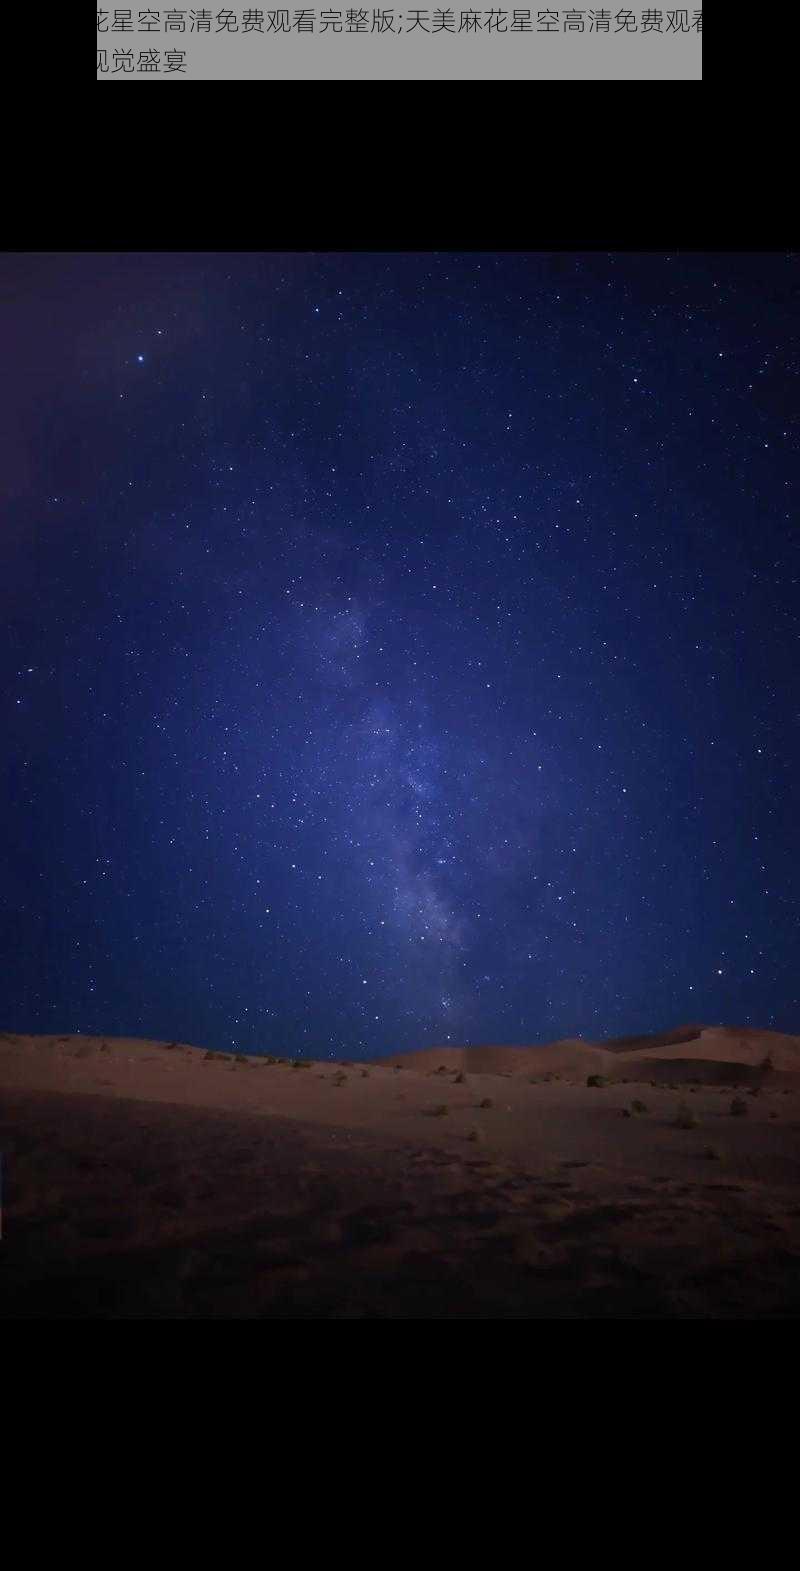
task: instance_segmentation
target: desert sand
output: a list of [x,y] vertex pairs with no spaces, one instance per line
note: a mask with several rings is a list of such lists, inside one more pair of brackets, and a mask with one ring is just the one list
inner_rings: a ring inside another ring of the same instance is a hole
[[211,1052],[187,1044],[84,1036],[0,1035],[0,1143],[3,1183],[0,1302],[6,1318],[787,1318],[800,1313],[800,1037],[739,1028],[693,1026],[604,1044],[570,1040],[538,1046],[436,1047],[371,1063],[311,1062]]

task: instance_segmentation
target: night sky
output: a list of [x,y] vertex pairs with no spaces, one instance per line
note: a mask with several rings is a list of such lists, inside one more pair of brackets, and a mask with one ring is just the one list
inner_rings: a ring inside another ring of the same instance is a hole
[[798,256],[787,253],[7,254],[1,261],[3,523],[0,544],[3,692],[0,1027],[9,1031],[125,1034],[293,1056],[362,1058],[426,1045],[605,1037],[700,1021],[800,1031],[798,967],[798,394]]

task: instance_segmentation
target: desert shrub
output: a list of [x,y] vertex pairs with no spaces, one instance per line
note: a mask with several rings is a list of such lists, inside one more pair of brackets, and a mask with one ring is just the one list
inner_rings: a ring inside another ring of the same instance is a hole
[[720,1152],[716,1147],[708,1145],[704,1150],[703,1154],[704,1158],[711,1160],[720,1160]]
[[291,1061],[291,1067],[298,1069],[304,1067],[310,1067],[310,1061],[296,1059]]
[[631,1110],[627,1108],[623,1108],[621,1111],[622,1116],[625,1118],[631,1118],[632,1116]]
[[741,1098],[733,1098],[730,1104],[730,1116],[745,1116],[748,1112],[747,1103]]
[[587,1076],[587,1086],[592,1087],[604,1087],[609,1084],[607,1077],[597,1074]]
[[631,1104],[632,1113],[641,1114],[647,1113],[648,1110],[646,1104],[640,1100],[634,1099]]
[[675,1126],[683,1129],[687,1129],[696,1127],[698,1121],[694,1113],[687,1103],[683,1102],[679,1104],[674,1121]]
[[771,1111],[769,1115],[770,1119],[774,1120],[778,1118],[778,1113],[775,1111]]
[[207,1051],[204,1055],[204,1061],[208,1061],[216,1059],[218,1055],[213,1051]]
[[431,1116],[443,1116],[449,1113],[449,1108],[447,1104],[438,1104],[431,1109]]
[[465,1076],[463,1072],[459,1071],[455,1077],[454,1083],[465,1083]]
[[366,1068],[361,1068],[360,1073],[362,1078],[369,1078],[369,1072]]
[[340,1086],[347,1082],[347,1075],[341,1072],[339,1072],[333,1076],[332,1081],[334,1085]]
[[482,1131],[477,1128],[474,1125],[469,1131],[466,1138],[472,1142],[480,1141],[483,1137]]
[[493,1102],[491,1098],[487,1097],[480,1102],[479,1106],[482,1108],[490,1108],[493,1106]]

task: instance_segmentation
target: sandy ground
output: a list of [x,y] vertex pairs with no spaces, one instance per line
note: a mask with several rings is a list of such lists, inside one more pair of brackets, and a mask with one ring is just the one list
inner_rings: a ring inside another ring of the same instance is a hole
[[[476,1318],[793,1317],[800,1312],[800,1038],[698,1027],[696,1035],[672,1043],[661,1036],[618,1047],[570,1042],[535,1048],[436,1049],[365,1065],[279,1063],[211,1053],[185,1045],[105,1038],[0,1036],[0,1140],[3,1174],[0,1310],[5,1317]],[[608,1083],[587,1086],[596,1073]],[[731,1115],[734,1099],[747,1111]]]

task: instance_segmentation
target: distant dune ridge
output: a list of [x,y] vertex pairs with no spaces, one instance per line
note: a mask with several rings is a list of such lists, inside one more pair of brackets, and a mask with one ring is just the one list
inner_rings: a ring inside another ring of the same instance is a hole
[[[554,1075],[578,1082],[591,1074],[600,1074],[611,1080],[696,1077],[709,1083],[766,1074],[800,1075],[800,1036],[751,1027],[684,1025],[660,1032],[593,1042],[580,1038],[567,1038],[536,1045],[511,1045],[439,1046],[397,1053],[362,1062],[390,1068],[396,1065],[423,1073],[434,1073],[440,1068],[457,1073],[539,1076]],[[19,1048],[29,1044],[74,1059],[107,1051],[140,1068],[171,1048],[184,1061],[202,1057],[204,1050],[186,1043],[81,1035],[28,1036],[0,1031],[0,1043]],[[260,1055],[230,1052],[213,1056],[258,1063]],[[269,1051],[285,1052],[281,1045],[269,1044]]]
[[556,1073],[577,1075],[603,1073],[614,1067],[614,1057],[601,1047],[576,1039],[565,1039],[551,1043],[537,1046],[511,1046],[437,1047],[404,1053],[375,1062],[399,1063],[406,1067],[423,1071],[436,1069],[441,1065],[449,1070],[488,1074],[520,1073],[537,1074]]
[[677,1027],[658,1033],[651,1033],[605,1039],[601,1044],[609,1051],[620,1052],[653,1048],[697,1039],[706,1028],[701,1025],[687,1025]]
[[421,1071],[437,1069],[441,1065],[449,1070],[480,1073],[579,1076],[599,1073],[612,1080],[642,1078],[654,1080],[695,1080],[701,1083],[751,1083],[766,1074],[800,1075],[800,1037],[754,1027],[680,1026],[671,1030],[637,1037],[617,1038],[598,1043],[570,1038],[535,1046],[436,1047],[400,1055],[380,1062],[396,1062]]

